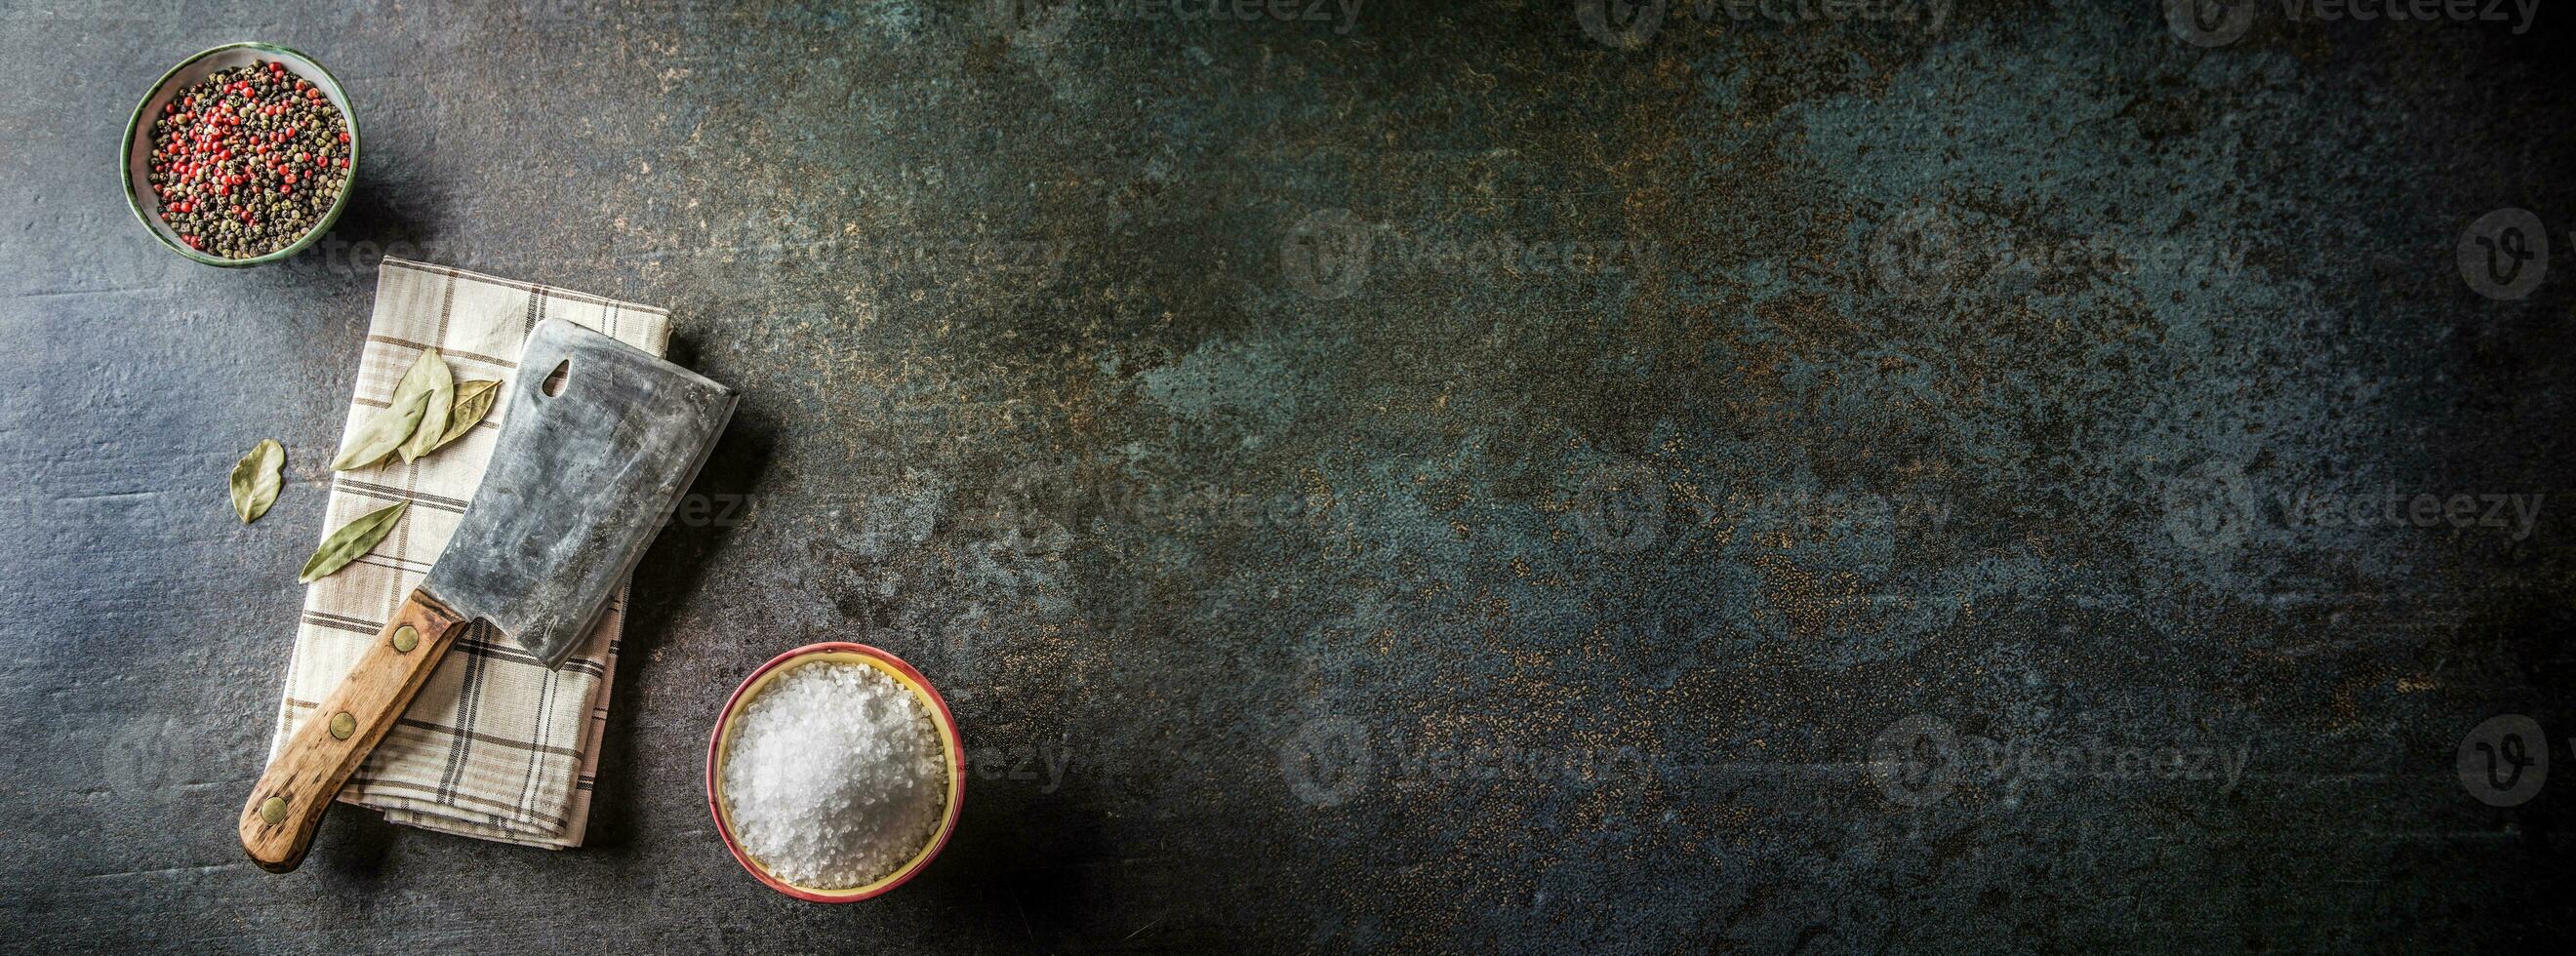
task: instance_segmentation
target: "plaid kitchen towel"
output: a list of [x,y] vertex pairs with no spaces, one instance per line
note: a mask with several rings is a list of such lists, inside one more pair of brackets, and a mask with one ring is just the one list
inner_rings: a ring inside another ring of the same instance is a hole
[[[454,834],[548,848],[578,847],[583,840],[626,596],[621,588],[594,633],[560,670],[549,670],[486,624],[476,624],[457,641],[396,725],[348,781],[340,800],[381,810],[390,821]],[[323,531],[400,500],[413,503],[398,525],[372,552],[308,588],[271,751],[272,759],[313,707],[336,686],[441,552],[478,487],[509,402],[504,394],[484,421],[458,442],[408,464],[393,456],[380,465],[334,474]],[[439,347],[458,380],[497,379],[509,386],[528,331],[545,317],[561,318],[599,331],[658,356],[668,348],[669,316],[664,310],[387,257],[383,264],[346,430],[353,431],[387,402],[396,382],[424,348]]]

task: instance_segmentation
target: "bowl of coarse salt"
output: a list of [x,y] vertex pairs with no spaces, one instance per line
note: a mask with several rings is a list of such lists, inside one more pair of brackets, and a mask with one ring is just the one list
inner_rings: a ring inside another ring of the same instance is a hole
[[857,643],[829,642],[803,646],[773,658],[752,673],[726,702],[711,737],[705,780],[711,812],[730,852],[757,880],[784,894],[812,902],[847,903],[882,895],[912,878],[936,856],[957,824],[963,796],[963,741],[945,702],[918,671],[890,653]]

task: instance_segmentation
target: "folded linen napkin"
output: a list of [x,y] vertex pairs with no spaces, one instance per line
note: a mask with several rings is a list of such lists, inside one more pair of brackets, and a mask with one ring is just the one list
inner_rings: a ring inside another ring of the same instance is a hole
[[[350,779],[339,800],[383,811],[389,821],[448,833],[546,848],[578,847],[583,841],[626,597],[621,587],[592,635],[559,670],[550,670],[484,623],[460,637],[394,727]],[[308,587],[271,752],[272,759],[318,702],[337,685],[442,551],[479,485],[509,402],[503,394],[489,417],[458,442],[408,464],[393,456],[380,465],[334,474],[322,534],[395,501],[413,502],[400,522],[372,552]],[[509,384],[529,330],[545,317],[561,318],[607,334],[659,357],[668,349],[669,317],[665,310],[387,257],[381,266],[374,310],[344,431],[353,431],[387,402],[397,381],[422,350],[439,347],[458,381],[493,378]]]

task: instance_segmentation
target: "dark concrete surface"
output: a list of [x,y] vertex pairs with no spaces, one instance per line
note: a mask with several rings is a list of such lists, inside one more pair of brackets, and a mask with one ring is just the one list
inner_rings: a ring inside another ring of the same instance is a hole
[[[2570,397],[2576,199],[2563,8],[2514,24],[2287,19],[2268,2],[2235,42],[2183,43],[2153,1],[1943,4],[1941,23],[1730,20],[1722,6],[1583,12],[1576,3],[1382,3],[1312,23],[1090,3],[999,18],[979,4],[91,3],[0,4],[0,760],[0,948],[15,951],[906,951],[1483,949],[1577,951],[2522,951],[2571,933]],[[698,491],[724,519],[670,528],[640,571],[589,848],[555,854],[410,831],[343,809],[292,876],[248,867],[231,824],[260,760],[380,257],[387,252],[670,306],[681,360],[748,393]],[[942,685],[979,757],[957,839],[918,882],[856,907],[804,906],[755,885],[711,833],[698,775],[711,713],[745,672],[782,648],[841,637],[904,654]],[[198,268],[158,248],[123,208],[112,161],[120,124],[153,76],[191,51],[240,38],[300,47],[345,79],[368,135],[352,211],[317,252],[253,272]],[[2509,207],[2537,217],[2546,276],[2522,299],[2486,295],[2480,217]],[[271,516],[242,528],[226,506],[226,469],[262,436],[287,444],[290,484]],[[2488,752],[2525,755],[2520,791],[2485,782]]]

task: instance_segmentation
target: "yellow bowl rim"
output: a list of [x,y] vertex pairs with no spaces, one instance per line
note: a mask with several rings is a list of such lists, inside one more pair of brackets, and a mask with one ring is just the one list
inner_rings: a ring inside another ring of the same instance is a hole
[[[945,846],[961,814],[964,784],[962,737],[944,700],[918,671],[891,653],[866,645],[847,642],[823,642],[794,649],[771,659],[747,677],[725,704],[711,733],[706,782],[709,805],[721,838],[735,858],[757,879],[782,893],[812,902],[847,903],[882,895],[916,875]],[[948,770],[947,802],[942,821],[929,841],[906,863],[884,877],[861,886],[837,889],[802,886],[777,877],[756,861],[735,839],[725,806],[721,775],[733,737],[733,718],[770,681],[795,666],[820,662],[860,663],[872,667],[907,686],[924,705],[938,731]]]

